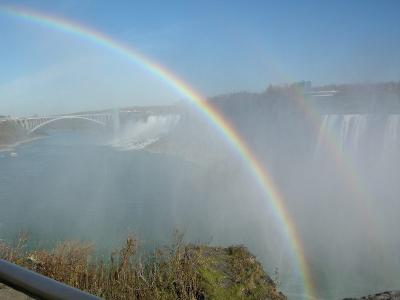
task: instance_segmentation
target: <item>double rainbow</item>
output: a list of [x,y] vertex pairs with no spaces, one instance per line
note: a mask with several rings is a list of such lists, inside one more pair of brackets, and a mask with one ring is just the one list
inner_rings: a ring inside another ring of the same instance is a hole
[[176,76],[170,71],[133,48],[113,39],[106,35],[77,23],[24,8],[11,6],[0,6],[0,13],[21,19],[65,33],[74,35],[84,40],[106,49],[125,58],[129,61],[139,65],[155,76],[159,78],[170,86],[190,101],[196,109],[207,117],[208,119],[237,153],[247,166],[249,170],[263,191],[272,208],[279,226],[283,231],[291,247],[294,258],[303,281],[303,293],[312,299],[314,294],[314,289],[310,274],[306,262],[303,247],[291,219],[285,206],[283,198],[279,192],[269,172],[259,163],[257,159],[243,140],[228,121],[203,97],[194,89]]

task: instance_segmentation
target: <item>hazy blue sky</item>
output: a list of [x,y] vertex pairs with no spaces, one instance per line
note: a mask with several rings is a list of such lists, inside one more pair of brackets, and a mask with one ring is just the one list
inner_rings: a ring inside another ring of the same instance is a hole
[[[281,83],[304,79],[311,80],[316,84],[339,82],[400,80],[400,1],[366,1],[203,1],[106,1],[94,0],[60,1],[14,1],[0,0],[0,4],[17,5],[82,23],[137,48],[174,72],[205,95],[244,90],[261,91],[270,83]],[[181,96],[137,66],[128,64],[123,58],[78,38],[5,15],[0,13],[0,114],[17,114],[46,113],[139,104],[165,103],[178,100]]]

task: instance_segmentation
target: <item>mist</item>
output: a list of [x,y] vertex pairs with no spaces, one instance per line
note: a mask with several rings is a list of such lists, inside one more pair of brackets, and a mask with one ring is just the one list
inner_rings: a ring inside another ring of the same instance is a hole
[[320,297],[334,299],[376,292],[376,285],[383,290],[395,289],[398,284],[399,257],[395,254],[400,240],[396,237],[398,201],[397,171],[399,166],[398,146],[399,106],[398,94],[383,90],[385,85],[366,85],[350,88],[346,93],[343,86],[335,86],[339,94],[326,97],[290,95],[281,92],[275,93],[272,86],[264,94],[242,93],[216,98],[221,108],[229,110],[228,114],[265,164],[265,168],[272,172],[279,188],[283,193],[288,208],[303,242],[307,259]]

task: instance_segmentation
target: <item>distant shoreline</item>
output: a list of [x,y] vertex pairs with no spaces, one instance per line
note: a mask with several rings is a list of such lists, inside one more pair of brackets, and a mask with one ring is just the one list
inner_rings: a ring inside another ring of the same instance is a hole
[[41,139],[48,137],[44,135],[42,136],[37,136],[30,138],[24,139],[14,143],[10,144],[0,144],[0,153],[3,152],[10,152],[14,150],[19,146],[23,144],[24,144],[28,143]]

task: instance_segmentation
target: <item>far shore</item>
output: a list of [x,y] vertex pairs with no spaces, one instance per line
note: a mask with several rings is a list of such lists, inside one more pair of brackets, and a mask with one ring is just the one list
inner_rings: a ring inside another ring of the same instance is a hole
[[0,144],[0,153],[3,152],[10,152],[15,150],[15,148],[23,144],[32,142],[37,140],[42,139],[46,137],[46,135],[41,135],[43,136],[36,136],[24,139],[20,141],[10,144]]

